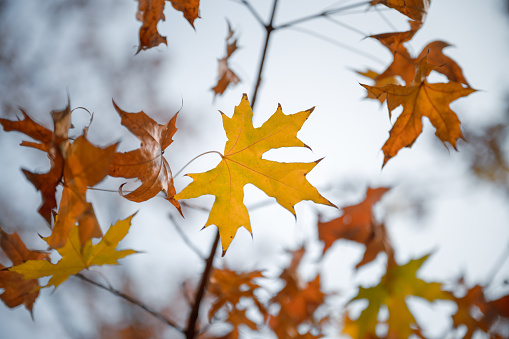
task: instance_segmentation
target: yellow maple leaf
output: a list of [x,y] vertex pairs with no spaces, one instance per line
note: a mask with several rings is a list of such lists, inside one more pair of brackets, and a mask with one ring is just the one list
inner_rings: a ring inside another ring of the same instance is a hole
[[243,203],[244,193],[243,189],[246,184],[250,183],[258,187],[268,195],[275,198],[278,203],[295,215],[294,205],[303,200],[307,200],[331,206],[335,206],[326,199],[304,177],[318,164],[319,160],[311,163],[283,163],[262,159],[262,155],[271,149],[286,147],[307,147],[296,135],[314,108],[291,115],[284,115],[280,105],[275,113],[260,128],[254,128],[252,121],[253,114],[246,93],[236,108],[231,119],[222,112],[223,124],[228,139],[222,160],[216,167],[204,173],[188,174],[194,181],[176,195],[175,200],[193,198],[208,194],[216,196],[216,198],[205,226],[214,225],[218,227],[222,242],[223,256],[228,248],[238,229],[243,226],[252,234],[247,208]]
[[133,250],[125,250],[117,251],[116,248],[118,244],[127,234],[131,225],[133,215],[123,220],[119,220],[116,224],[111,226],[99,243],[93,246],[91,238],[86,242],[82,248],[80,242],[78,226],[74,226],[71,231],[68,240],[64,246],[57,250],[62,257],[55,265],[46,260],[27,260],[22,264],[8,269],[23,275],[25,279],[36,279],[48,276],[52,276],[45,288],[53,285],[57,287],[71,276],[94,265],[103,265],[107,264],[111,265],[118,264],[117,260],[137,252]]

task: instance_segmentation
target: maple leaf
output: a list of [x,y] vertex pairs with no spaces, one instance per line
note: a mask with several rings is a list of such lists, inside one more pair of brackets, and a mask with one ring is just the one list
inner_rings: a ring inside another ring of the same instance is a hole
[[481,330],[487,333],[492,334],[496,322],[503,318],[509,319],[509,294],[496,300],[490,301],[486,300],[482,286],[477,285],[467,290],[469,291],[461,298],[453,297],[458,306],[457,312],[452,316],[454,327],[457,328],[462,325],[467,326],[467,332],[463,338],[468,339],[472,338],[474,334],[477,330]]
[[315,312],[324,302],[326,294],[321,291],[320,274],[313,281],[307,282],[303,281],[298,272],[298,267],[305,252],[304,245],[301,248],[292,252],[292,259],[290,265],[280,274],[280,279],[285,282],[285,286],[269,301],[271,305],[279,305],[279,310],[278,314],[270,317],[269,322],[269,327],[274,331],[278,338],[319,338],[307,333],[303,335],[297,330],[302,324],[307,324],[321,332],[321,326],[323,322],[327,321],[328,317],[319,320],[315,318]]
[[[32,314],[33,305],[39,294],[38,289],[39,285],[36,279],[25,280],[21,274],[6,270],[6,267],[0,264],[0,287],[4,292],[0,294],[0,298],[8,307],[13,308],[23,304]],[[0,228],[0,247],[11,261],[13,265],[19,265],[28,260],[41,260],[48,258],[48,254],[36,251],[28,250],[19,236],[15,233],[9,234]]]
[[275,198],[278,203],[295,215],[294,205],[304,199],[331,206],[335,206],[326,199],[306,180],[305,175],[311,171],[319,162],[307,163],[283,163],[262,159],[262,155],[269,150],[282,147],[307,147],[304,143],[295,136],[313,110],[311,109],[291,115],[284,115],[280,105],[275,113],[260,128],[254,128],[252,122],[253,113],[245,93],[240,104],[236,106],[232,118],[227,117],[222,111],[223,124],[228,138],[221,161],[215,168],[203,173],[187,174],[194,180],[176,196],[176,200],[194,198],[210,193],[216,197],[208,219],[204,227],[214,224],[218,227],[222,242],[223,256],[239,227],[243,226],[252,234],[248,212],[243,202],[244,193],[243,189],[246,184],[251,183],[258,187],[268,195]]
[[359,204],[344,207],[342,216],[327,222],[318,222],[318,239],[324,242],[323,255],[329,249],[336,240],[343,239],[354,241],[366,245],[365,257],[357,264],[356,268],[365,265],[375,259],[379,252],[390,250],[389,241],[383,225],[378,225],[375,219],[372,211],[373,207],[383,196],[390,188],[379,187],[381,188],[368,188],[366,194],[366,198]]
[[177,130],[175,125],[178,113],[164,125],[160,125],[153,120],[142,111],[137,113],[127,113],[122,110],[113,102],[114,106],[121,118],[121,124],[123,125],[141,141],[140,148],[135,150],[123,153],[115,153],[109,169],[109,175],[114,177],[137,178],[143,183],[137,189],[127,195],[123,195],[121,191],[122,185],[119,189],[121,195],[127,199],[136,202],[143,202],[155,196],[161,191],[166,192],[166,199],[172,203],[182,214],[181,208],[177,200],[174,199],[175,193],[172,174],[168,163],[163,156],[164,151],[173,141],[172,137]]
[[93,186],[97,184],[106,177],[110,163],[116,148],[117,144],[104,148],[97,147],[90,143],[84,136],[80,136],[69,146],[65,155],[66,157],[64,165],[64,187],[58,213],[60,217],[56,219],[52,234],[46,239],[51,248],[57,248],[64,245],[71,230],[77,221],[80,226],[79,231],[80,242],[83,246],[85,242],[93,237],[100,237],[102,233],[94,213],[92,205],[86,201],[86,192],[89,186]]
[[425,18],[429,8],[431,0],[371,0],[370,5],[374,6],[378,4],[382,4],[390,8],[392,8],[407,16],[411,19],[416,21],[423,22]]
[[165,0],[138,0],[139,2],[138,11],[136,15],[137,20],[142,22],[142,27],[140,28],[139,35],[140,45],[136,53],[137,55],[141,50],[145,50],[157,46],[162,43],[167,44],[167,41],[166,37],[161,36],[157,29],[157,24],[161,21],[165,20],[164,12]]
[[216,86],[212,88],[216,96],[223,94],[227,87],[232,83],[237,84],[240,80],[236,74],[230,69],[228,65],[228,61],[230,57],[237,49],[237,39],[233,39],[234,33],[231,27],[228,21],[228,30],[229,32],[226,39],[227,44],[226,51],[226,56],[218,60],[218,76],[219,80]]
[[453,101],[476,91],[457,82],[441,83],[428,83],[425,78],[437,67],[430,64],[425,56],[419,62],[414,80],[409,86],[403,86],[391,84],[381,87],[362,85],[377,97],[383,94],[387,94],[387,104],[390,114],[398,106],[403,105],[403,111],[398,118],[390,132],[390,136],[382,148],[384,155],[383,167],[402,147],[411,147],[422,131],[422,117],[427,116],[436,130],[436,136],[443,142],[449,142],[456,150],[456,140],[462,137],[459,119],[448,105]]
[[443,41],[434,41],[425,46],[419,55],[415,60],[420,60],[427,54],[428,62],[438,67],[433,70],[443,74],[451,81],[452,81],[464,84],[470,87],[470,86],[464,76],[461,67],[453,60],[447,56],[443,54],[443,49],[452,46],[448,43]]
[[199,6],[200,0],[170,0],[171,3],[173,7],[177,10],[182,12],[184,16],[188,21],[194,29],[194,20],[198,18],[199,18]]
[[62,178],[64,161],[63,154],[68,143],[68,131],[71,126],[71,119],[70,100],[68,97],[68,104],[62,111],[51,111],[54,125],[54,132],[53,132],[34,121],[30,117],[24,110],[20,108],[24,120],[12,121],[5,119],[0,119],[0,123],[3,127],[5,131],[19,131],[39,142],[33,142],[23,141],[20,145],[34,148],[47,153],[51,163],[51,167],[48,173],[38,174],[22,169],[23,172],[29,181],[41,192],[42,198],[42,203],[38,211],[50,225],[51,223],[51,211],[56,208],[57,204],[55,196],[56,189]]
[[[36,279],[48,276],[52,276],[45,287],[53,286],[57,287],[71,276],[83,270],[95,265],[113,265],[118,264],[117,260],[137,252],[133,250],[126,250],[116,251],[118,244],[127,234],[130,228],[132,219],[134,215],[131,216],[123,220],[119,220],[116,224],[111,226],[99,243],[93,245],[91,238],[81,247],[78,227],[74,226],[70,232],[68,240],[65,245],[57,250],[62,257],[56,264],[52,264],[49,260],[28,260],[21,264],[10,268],[9,271],[18,273],[23,275],[25,279]],[[43,239],[48,242],[48,237]]]
[[[237,309],[242,298],[252,299],[257,306],[261,314],[266,318],[267,314],[265,309],[254,293],[254,291],[261,287],[253,280],[259,278],[263,278],[261,271],[257,271],[238,273],[228,269],[215,269],[210,281],[208,292],[215,297],[215,301],[213,302],[208,314],[209,321],[213,318],[217,311],[229,303],[233,308]],[[232,312],[234,311],[228,308],[228,312]]]
[[[387,337],[402,338],[407,338],[412,334],[419,333],[419,327],[408,307],[405,300],[409,296],[414,296],[422,298],[432,302],[438,299],[450,300],[452,297],[448,292],[442,291],[442,284],[435,282],[428,283],[416,277],[416,273],[429,256],[427,255],[418,259],[409,261],[406,265],[399,266],[395,264],[387,266],[387,272],[381,279],[380,283],[374,287],[368,288],[360,287],[357,295],[349,301],[349,303],[363,299],[367,299],[369,303],[368,307],[362,311],[361,315],[355,320],[351,320],[347,312],[346,316],[344,333],[351,335],[355,338],[368,338],[372,337],[377,338],[375,330],[378,323],[378,315],[381,307],[386,306],[389,314],[387,320],[388,330]],[[416,329],[411,327],[416,325]]]

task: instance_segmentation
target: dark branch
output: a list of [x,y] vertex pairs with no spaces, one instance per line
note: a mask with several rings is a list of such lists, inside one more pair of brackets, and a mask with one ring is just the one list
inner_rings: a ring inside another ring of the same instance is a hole
[[210,254],[206,262],[205,268],[201,279],[199,287],[197,291],[193,307],[191,313],[189,317],[187,328],[185,332],[186,339],[194,339],[197,332],[196,324],[198,319],[201,303],[209,282],[213,267],[213,263],[215,255],[218,245],[220,237],[219,236],[219,232],[217,232],[211,250]]
[[79,273],[79,274],[74,275],[84,281],[103,289],[141,308],[155,317],[169,326],[172,327],[182,333],[185,333],[184,329],[183,329],[170,320],[166,318],[161,314],[152,310],[147,306],[132,297],[121,292],[111,287],[107,287],[101,284],[90,279]]

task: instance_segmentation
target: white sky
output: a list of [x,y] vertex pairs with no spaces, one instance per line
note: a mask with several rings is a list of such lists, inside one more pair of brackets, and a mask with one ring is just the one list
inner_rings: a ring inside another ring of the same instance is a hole
[[[433,127],[426,120],[424,131],[412,148],[403,150],[381,170],[383,155],[381,149],[391,127],[386,108],[373,101],[363,100],[365,93],[359,82],[369,83],[352,71],[370,68],[381,72],[391,59],[389,53],[378,43],[326,20],[317,20],[299,26],[371,54],[378,62],[310,35],[293,30],[276,31],[271,42],[262,85],[258,95],[254,123],[259,127],[281,104],[286,115],[317,106],[298,137],[314,150],[279,150],[268,155],[279,161],[311,161],[326,157],[308,176],[311,183],[323,191],[323,195],[340,207],[361,202],[366,185],[394,187],[377,210],[382,218],[387,215],[387,224],[397,249],[397,259],[401,264],[434,250],[424,269],[424,276],[444,282],[453,280],[462,272],[470,284],[485,284],[493,263],[505,250],[509,241],[507,198],[494,187],[480,184],[469,176],[460,154],[437,145]],[[135,56],[139,23],[135,20],[136,2],[113,1],[106,12],[114,23],[102,35],[105,49],[111,49],[113,63],[121,55],[129,54],[139,63],[161,54],[170,60],[161,71],[164,77],[155,84],[167,115],[157,111],[157,120],[164,123],[183,105],[177,124],[179,130],[165,155],[175,173],[197,154],[212,150],[222,151],[226,140],[218,110],[230,116],[244,93],[252,95],[263,39],[262,30],[243,6],[233,1],[201,1],[201,18],[195,22],[196,31],[167,3],[165,22],[159,25],[160,33],[168,38],[168,47],[163,45]],[[427,20],[410,45],[415,56],[430,41],[443,40],[453,44],[444,51],[461,66],[469,83],[480,91],[451,105],[465,127],[484,126],[500,117],[508,87],[509,24],[501,1],[434,0],[431,5]],[[123,151],[136,144],[121,127],[111,104],[112,91],[96,85],[95,77],[65,45],[80,27],[77,19],[63,20],[69,29],[55,29],[61,35],[51,36],[44,34],[55,28],[49,23],[33,17],[43,6],[36,1],[27,1],[24,6],[16,6],[12,17],[26,23],[24,32],[34,51],[42,45],[55,60],[44,65],[45,69],[32,86],[44,86],[45,81],[60,84],[61,106],[54,107],[44,100],[28,109],[49,126],[49,117],[42,114],[64,105],[66,88],[70,92],[72,107],[85,106],[96,113],[89,136],[99,145],[121,140]],[[136,272],[143,297],[160,306],[160,292],[167,296],[183,276],[199,277],[202,264],[178,238],[167,217],[168,213],[177,216],[176,210],[161,198],[142,205],[120,201],[121,208],[112,212],[107,205],[96,206],[103,227],[140,209],[124,245],[145,252],[121,262]],[[225,258],[217,258],[216,264],[241,270],[266,269],[272,276],[288,259],[283,250],[296,248],[300,242],[316,238],[316,210],[329,219],[340,216],[340,211],[306,202],[297,204],[297,223],[292,215],[275,203],[251,212],[253,239],[244,229],[240,229]],[[5,194],[23,205],[34,222],[41,222],[36,213],[40,197],[19,172],[19,167],[44,171],[43,165],[33,163],[33,152],[22,150],[12,153],[22,136],[0,131],[0,155],[4,160],[0,185],[5,188]],[[356,292],[357,283],[374,284],[382,272],[377,264],[364,268],[357,277],[352,267],[362,256],[362,247],[342,242],[331,249],[322,267],[325,287],[350,296]],[[26,337],[41,338],[54,335],[55,313],[46,299],[72,292],[72,288],[63,286],[53,295],[45,291],[35,306],[35,324],[24,309],[11,310],[0,306],[0,327]],[[240,48],[231,59],[230,64],[242,82],[215,99],[210,89],[216,80],[217,62],[225,53],[226,17],[237,34]],[[322,1],[280,0],[275,25],[336,5],[353,1]],[[213,227],[200,232],[207,214],[185,210],[187,218],[180,223],[193,241],[207,253],[214,234]],[[390,32],[391,28],[377,12],[365,14],[343,15],[335,18],[367,34]],[[135,76],[117,80],[126,82],[130,92],[117,104],[127,112],[143,110],[149,114],[150,98],[137,94],[142,92]],[[407,206],[411,196],[423,199],[427,206],[425,218],[419,220],[407,212],[388,215],[388,211]],[[206,155],[187,168],[186,173],[208,170],[218,162],[218,156]],[[269,199],[257,189],[246,187],[247,207]],[[401,31],[407,28],[404,16],[385,11],[383,15]],[[251,1],[263,18],[268,17],[272,1]],[[437,334],[450,324],[439,314],[429,334]],[[203,206],[211,206],[213,198],[205,197],[192,201]],[[303,272],[311,277],[316,272],[310,258]],[[180,176],[175,179],[178,192],[190,181]],[[104,192],[91,192],[89,200],[104,199]],[[508,262],[495,281],[507,278]],[[120,180],[107,182],[102,186],[115,189]],[[114,125],[111,131],[93,126]],[[320,252],[320,245],[311,245],[312,252]],[[88,120],[86,112],[74,119]],[[40,233],[48,232],[43,227],[34,226]],[[22,101],[10,104],[26,107]],[[108,20],[106,13],[96,19]],[[30,48],[24,58],[31,59]],[[43,246],[33,238],[30,242]]]

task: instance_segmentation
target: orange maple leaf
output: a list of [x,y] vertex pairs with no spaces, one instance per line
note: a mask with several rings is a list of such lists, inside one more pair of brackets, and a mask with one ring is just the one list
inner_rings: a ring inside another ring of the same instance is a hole
[[381,187],[376,189],[368,188],[366,194],[366,198],[359,204],[344,207],[342,216],[328,222],[318,222],[318,239],[324,242],[323,254],[325,254],[336,240],[343,239],[354,241],[366,245],[366,250],[363,259],[355,266],[358,268],[374,260],[378,254],[383,251],[390,251],[391,247],[383,224],[379,225],[375,219],[372,211],[373,207],[383,196],[390,189]]
[[23,172],[29,181],[41,192],[42,198],[42,203],[38,211],[50,225],[51,223],[51,211],[56,208],[57,204],[55,196],[57,187],[63,176],[63,167],[64,161],[63,154],[68,143],[68,131],[71,125],[70,118],[71,118],[70,101],[68,98],[67,107],[60,111],[51,111],[54,124],[54,132],[53,132],[34,121],[30,117],[22,108],[20,110],[24,118],[23,120],[13,121],[5,119],[0,119],[0,123],[3,127],[5,131],[18,131],[27,135],[38,142],[34,142],[22,141],[21,146],[32,147],[47,153],[51,163],[51,167],[48,173],[38,174],[22,169]]
[[226,89],[231,83],[236,84],[240,81],[239,77],[229,68],[228,61],[230,57],[237,49],[237,39],[234,39],[234,32],[231,27],[228,21],[228,34],[226,40],[227,44],[226,49],[226,56],[218,60],[218,82],[216,86],[212,88],[216,96],[223,94]]
[[468,290],[464,296],[459,298],[454,298],[459,310],[452,316],[454,327],[456,328],[462,325],[467,326],[467,332],[463,338],[468,339],[472,338],[476,331],[480,330],[486,333],[493,334],[494,330],[493,326],[502,318],[509,320],[509,295],[504,296],[496,300],[490,301],[486,300],[482,286],[476,285]]
[[157,46],[162,43],[167,44],[167,40],[166,37],[161,36],[157,29],[157,24],[161,21],[165,20],[164,12],[165,0],[138,0],[139,2],[138,11],[136,15],[137,20],[142,22],[142,27],[140,28],[139,35],[140,44],[136,54],[138,54],[141,50],[145,50]]
[[199,18],[199,6],[200,0],[169,0],[174,8],[177,10],[182,12],[184,16],[188,21],[194,29],[194,20],[198,18]]
[[[37,279],[24,279],[22,275],[16,272],[6,270],[6,267],[0,264],[0,286],[4,291],[0,294],[0,298],[8,307],[13,308],[23,304],[32,314],[33,305],[39,294],[39,285]],[[0,228],[0,247],[11,261],[13,266],[19,265],[28,260],[43,260],[49,257],[49,253],[28,250],[19,236],[15,233],[9,234]]]
[[326,294],[321,291],[320,274],[313,281],[307,282],[303,281],[298,272],[299,265],[305,253],[305,248],[303,245],[301,248],[292,252],[292,259],[290,265],[280,274],[280,279],[284,281],[285,285],[270,301],[270,305],[280,305],[278,315],[271,316],[268,323],[271,329],[274,331],[278,338],[317,338],[321,336],[314,336],[309,333],[302,335],[299,333],[298,328],[305,324],[315,329],[320,333],[322,324],[329,318],[316,319],[315,312],[320,306],[324,304]]
[[157,123],[142,111],[137,113],[127,113],[122,110],[113,102],[114,106],[121,118],[121,123],[141,141],[140,148],[124,153],[115,153],[110,166],[108,174],[113,177],[138,178],[142,183],[136,190],[124,196],[121,191],[122,185],[119,189],[121,195],[127,199],[136,202],[143,202],[153,197],[162,190],[166,193],[166,199],[172,203],[181,213],[181,208],[177,200],[173,199],[176,194],[172,175],[169,164],[163,156],[164,151],[173,141],[172,137],[177,130],[175,124],[178,113],[163,126]]
[[436,136],[444,142],[449,142],[456,150],[456,140],[462,137],[459,119],[449,106],[452,101],[475,92],[472,88],[462,86],[462,84],[452,81],[448,83],[427,83],[426,78],[432,70],[436,69],[435,65],[429,63],[426,55],[419,62],[413,82],[409,85],[403,86],[391,84],[381,87],[362,85],[377,97],[383,94],[387,95],[387,104],[390,114],[398,106],[403,105],[403,111],[398,118],[390,132],[390,136],[382,148],[384,155],[383,167],[390,158],[394,157],[401,148],[411,146],[415,141],[422,131],[422,117],[427,116],[436,130]]
[[117,144],[104,148],[97,147],[91,144],[84,136],[80,136],[67,148],[65,156],[64,171],[64,186],[58,212],[59,216],[56,220],[53,230],[47,241],[50,247],[57,248],[64,246],[70,231],[77,221],[79,225],[79,236],[81,245],[91,238],[102,236],[102,232],[97,221],[92,205],[86,201],[86,193],[89,186],[93,186],[97,184],[105,178],[116,148]]
[[407,16],[411,19],[416,21],[423,22],[425,18],[429,8],[431,0],[372,0],[370,3],[372,7],[378,4],[382,4],[390,8],[392,8]]
[[[167,44],[167,39],[158,32],[157,26],[160,21],[165,21],[164,8],[165,10],[165,0],[138,0],[138,11],[136,15],[137,20],[142,22],[139,33],[140,44],[136,53],[137,55],[140,51],[155,47],[162,43]],[[194,28],[194,20],[199,17],[199,0],[170,0],[174,8],[179,11],[183,12],[184,16]]]

